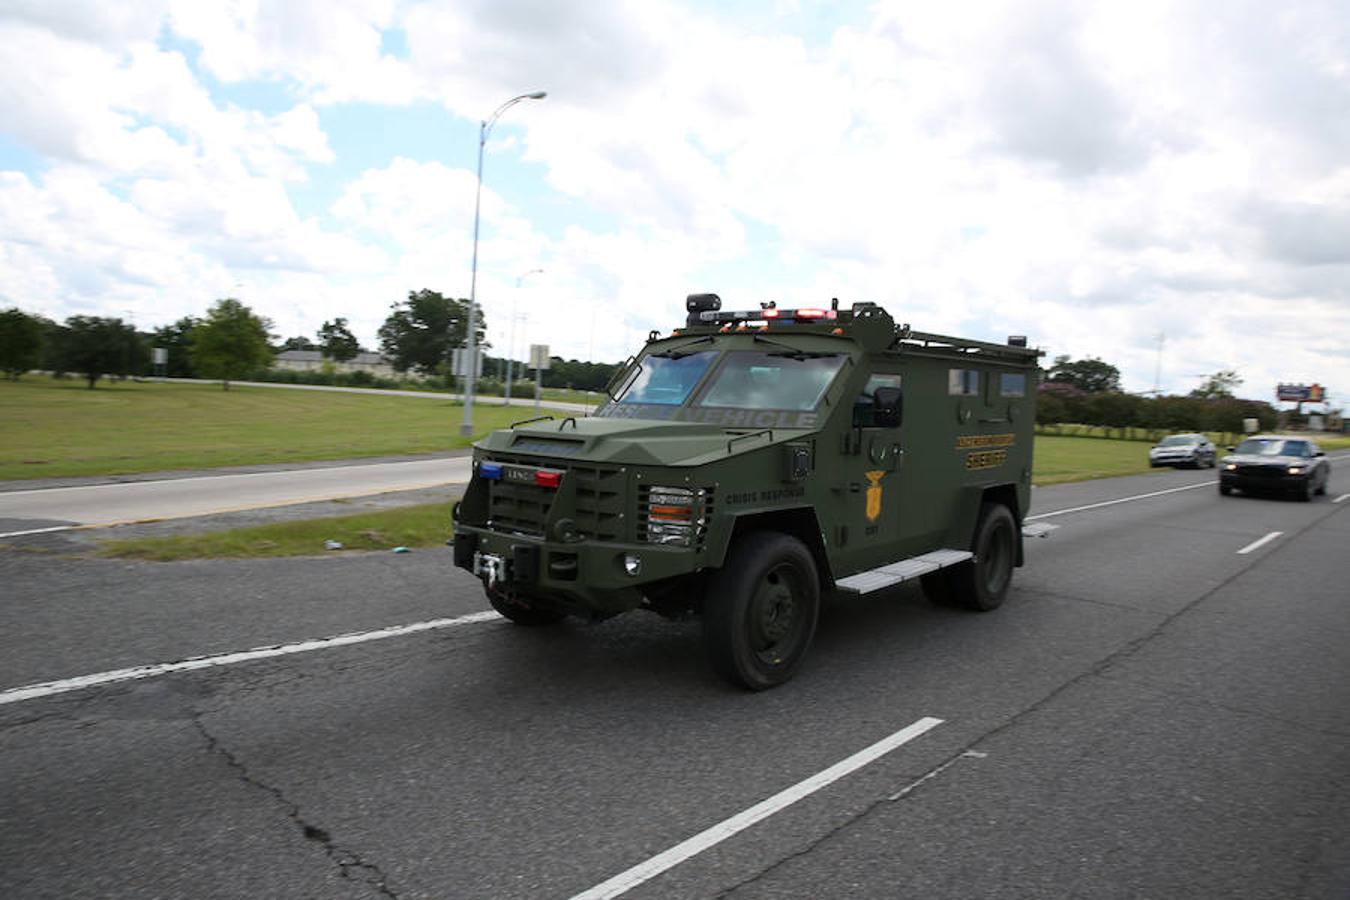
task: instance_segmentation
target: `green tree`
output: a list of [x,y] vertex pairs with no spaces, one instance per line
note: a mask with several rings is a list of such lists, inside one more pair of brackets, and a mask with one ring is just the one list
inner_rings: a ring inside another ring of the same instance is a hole
[[153,347],[162,348],[167,351],[167,361],[164,372],[165,376],[179,378],[191,378],[196,376],[191,357],[191,338],[193,330],[204,321],[196,316],[186,316],[169,325],[155,329],[151,338]]
[[[389,358],[396,371],[403,372],[413,369],[425,376],[445,370],[450,349],[465,345],[468,301],[449,299],[437,292],[424,289],[409,293],[407,301],[392,304],[390,314],[378,331],[381,352]],[[489,345],[483,340],[487,325],[480,311],[476,318],[476,344],[485,350]]]
[[1207,399],[1232,398],[1236,388],[1240,386],[1244,381],[1235,370],[1221,370],[1206,377],[1205,381],[1198,387],[1190,392],[1189,397]]
[[229,382],[270,364],[273,356],[269,341],[270,320],[255,314],[237,299],[227,298],[217,301],[209,311],[206,318],[192,333],[192,363],[201,377],[221,379],[224,390],[229,390]]
[[563,360],[559,357],[551,357],[550,368],[543,372],[542,385],[548,387],[561,387],[579,390],[602,391],[621,364],[606,364],[574,360]]
[[42,320],[38,317],[27,314],[16,308],[0,311],[0,370],[12,380],[17,380],[24,373],[36,367],[41,359],[44,341]]
[[1056,356],[1048,374],[1048,382],[1071,384],[1086,393],[1121,392],[1120,373],[1116,367],[1095,357],[1075,361],[1066,355]]
[[322,357],[339,362],[344,362],[353,358],[361,351],[360,343],[350,330],[346,318],[339,317],[332,321],[325,321],[318,331],[319,346]]
[[286,339],[278,348],[278,352],[282,352],[291,350],[310,351],[315,351],[320,349],[316,343],[305,336],[295,336]]
[[90,316],[74,316],[67,319],[64,328],[58,334],[54,370],[61,372],[78,372],[87,380],[89,389],[93,389],[100,378],[106,375],[122,377],[145,370],[149,360],[149,351],[143,338],[135,332],[134,328],[118,319]]

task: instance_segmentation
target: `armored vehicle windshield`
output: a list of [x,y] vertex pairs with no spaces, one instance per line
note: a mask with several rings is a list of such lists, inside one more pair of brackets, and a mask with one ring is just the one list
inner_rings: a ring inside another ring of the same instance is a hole
[[[811,427],[815,422],[814,413],[848,357],[844,354],[799,351],[786,347],[782,349],[748,350],[679,350],[650,354],[639,360],[635,373],[612,401],[596,412],[597,416],[684,420],[738,426]],[[747,419],[744,413],[756,414]]]

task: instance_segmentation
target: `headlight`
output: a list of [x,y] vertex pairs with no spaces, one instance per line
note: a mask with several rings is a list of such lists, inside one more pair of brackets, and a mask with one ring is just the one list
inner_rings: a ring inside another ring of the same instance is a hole
[[1292,466],[1287,469],[1287,473],[1291,475],[1301,475],[1305,473],[1306,469],[1301,466]]
[[686,546],[692,546],[700,534],[705,522],[704,509],[704,491],[678,487],[652,486],[648,491],[641,514],[644,519],[645,539],[652,543]]
[[1237,468],[1237,464],[1233,463],[1226,463],[1224,467],[1226,471],[1235,471]]

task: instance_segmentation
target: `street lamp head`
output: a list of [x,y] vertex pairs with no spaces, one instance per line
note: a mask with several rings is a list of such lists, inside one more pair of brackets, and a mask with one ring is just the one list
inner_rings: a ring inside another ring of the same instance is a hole
[[543,99],[547,96],[546,91],[537,91],[524,95],[528,99],[536,100]]

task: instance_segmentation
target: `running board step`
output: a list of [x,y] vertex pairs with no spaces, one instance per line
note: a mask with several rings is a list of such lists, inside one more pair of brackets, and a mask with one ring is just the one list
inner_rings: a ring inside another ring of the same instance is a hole
[[967,550],[940,549],[929,553],[902,560],[871,570],[855,574],[836,581],[836,589],[861,594],[865,594],[901,583],[938,570],[973,559],[973,554]]

